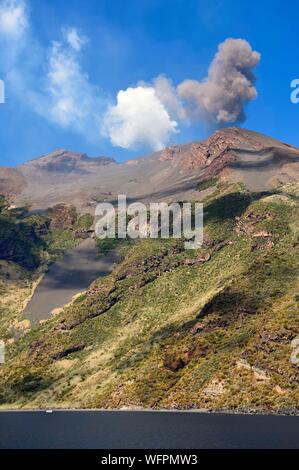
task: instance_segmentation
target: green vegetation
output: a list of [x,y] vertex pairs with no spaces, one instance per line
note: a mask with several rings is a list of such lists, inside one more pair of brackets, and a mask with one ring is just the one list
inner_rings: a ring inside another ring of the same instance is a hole
[[94,219],[92,215],[88,213],[86,213],[80,216],[79,216],[75,224],[75,227],[76,229],[87,230],[92,226]]
[[60,257],[68,250],[76,246],[81,240],[74,235],[72,231],[55,229],[48,232],[43,238],[44,242],[46,243],[48,255],[50,260],[53,261],[59,257]]
[[198,191],[202,191],[211,187],[216,186],[218,182],[218,178],[214,177],[213,179],[212,177],[207,179],[206,179],[202,181],[197,185],[196,190]]
[[133,245],[133,243],[132,239],[127,238],[123,239],[111,238],[106,238],[104,239],[96,239],[96,243],[99,254],[102,255],[112,250],[116,250],[121,253],[129,247]]
[[34,269],[41,263],[41,254],[44,247],[44,243],[36,234],[34,225],[30,219],[25,217],[28,215],[27,210],[23,208],[17,210],[15,209],[9,209],[8,204],[3,197],[1,197],[0,204],[0,259],[14,262],[27,269]]
[[31,289],[41,274],[42,268],[46,261],[46,244],[39,235],[37,228],[39,225],[38,220],[39,216],[34,217],[29,215],[27,208],[10,208],[9,204],[3,196],[0,196],[0,292],[1,296],[0,309],[0,338],[9,340],[15,335],[19,335],[26,326],[24,323],[19,323],[19,314],[31,294]]
[[1,195],[0,196],[0,214],[6,213],[9,207],[8,201],[6,200],[5,196]]
[[[66,251],[80,243],[81,239],[76,233],[76,229],[71,226],[64,228],[56,228],[51,226],[53,219],[47,214],[40,214],[30,213],[28,207],[13,208],[4,196],[0,196],[0,293],[1,297],[0,306],[0,338],[12,341],[14,337],[19,337],[28,326],[28,322],[24,321],[20,314],[32,294],[34,289],[42,275],[47,270],[50,263],[54,261]],[[89,224],[91,216],[85,214],[79,217],[75,214],[76,227],[84,228]],[[62,222],[64,217],[59,217]],[[69,212],[65,209],[67,216]]]
[[188,409],[193,408],[248,410],[263,412],[299,412],[298,367],[290,362],[291,342],[299,333],[298,300],[298,236],[299,232],[298,185],[292,184],[273,192],[251,194],[241,185],[222,185],[204,201],[205,211],[204,245],[198,250],[185,251],[180,240],[145,239],[123,246],[123,258],[110,275],[95,281],[88,290],[60,313],[36,329],[29,331],[17,341],[7,346],[7,363],[0,368],[0,402],[3,407],[99,407],[108,408],[131,407]]

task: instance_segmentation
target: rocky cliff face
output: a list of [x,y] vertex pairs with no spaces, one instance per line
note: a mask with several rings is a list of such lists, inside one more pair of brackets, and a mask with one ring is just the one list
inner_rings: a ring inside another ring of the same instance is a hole
[[51,221],[50,225],[52,229],[63,230],[68,230],[72,229],[74,225],[77,220],[77,213],[75,207],[70,205],[62,204],[58,204],[51,208],[47,211],[47,215]]
[[10,199],[14,199],[16,195],[22,192],[22,191],[26,186],[26,180],[22,173],[16,169],[4,167],[0,167],[0,194],[5,196]]
[[98,167],[117,163],[111,158],[103,156],[92,158],[89,157],[85,154],[76,152],[72,152],[64,149],[59,149],[49,154],[28,162],[20,166],[21,171],[26,174],[34,171],[56,173],[70,173],[72,172],[82,174],[87,173]]
[[276,148],[286,152],[294,153],[299,155],[299,149],[274,139],[255,132],[237,128],[226,128],[218,131],[206,140],[185,145],[175,145],[162,150],[160,157],[161,161],[170,161],[173,165],[189,169],[197,168],[210,165],[215,159],[224,158],[229,154],[233,155],[234,151],[246,151],[257,152],[272,148]]
[[168,147],[160,152],[118,165],[113,159],[106,157],[89,158],[86,154],[72,152],[62,149],[28,162],[14,170],[10,170],[10,180],[1,178],[1,171],[9,171],[5,169],[0,170],[0,192],[14,190],[16,205],[27,203],[34,209],[44,209],[62,203],[72,204],[81,212],[93,211],[96,203],[103,200],[114,201],[118,194],[125,194],[132,200],[152,201],[167,200],[192,200],[198,197],[197,184],[213,177],[220,181],[241,182],[249,189],[255,191],[267,190],[281,184],[299,180],[299,149],[274,139],[255,132],[237,128],[227,128],[218,131],[206,140]]

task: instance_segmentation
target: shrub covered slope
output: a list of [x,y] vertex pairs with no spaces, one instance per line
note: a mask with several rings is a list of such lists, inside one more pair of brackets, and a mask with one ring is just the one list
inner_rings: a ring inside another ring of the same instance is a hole
[[89,289],[58,315],[27,333],[7,347],[7,360],[0,370],[0,403],[3,408],[22,407],[122,408],[126,407],[227,410],[274,412],[299,412],[298,366],[291,362],[291,341],[299,334],[298,297],[298,185],[290,184],[268,193],[249,193],[241,184],[218,184],[204,202],[204,245],[198,250],[185,250],[180,240],[144,240],[121,246],[122,260],[111,274],[94,282]]

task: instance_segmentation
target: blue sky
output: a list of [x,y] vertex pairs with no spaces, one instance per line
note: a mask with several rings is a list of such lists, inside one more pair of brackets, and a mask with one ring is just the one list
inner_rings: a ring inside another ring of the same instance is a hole
[[[71,0],[64,2],[56,0],[0,0],[0,77],[6,84],[6,103],[0,105],[0,165],[12,166],[59,148],[85,152],[91,156],[108,155],[120,161],[155,150],[165,145],[203,138],[207,131],[207,119],[200,113],[191,112],[185,105],[186,93],[178,94],[179,85],[187,79],[195,80],[198,93],[207,90],[200,87],[220,44],[228,38],[240,38],[248,41],[251,48],[261,54],[260,61],[255,68],[257,97],[246,105],[247,120],[241,125],[299,146],[298,120],[299,106],[290,102],[290,81],[299,77],[298,48],[299,39],[298,18],[299,12],[296,2],[270,1],[204,0]],[[158,85],[163,85],[164,96],[157,94]],[[165,79],[157,83],[157,76]]]

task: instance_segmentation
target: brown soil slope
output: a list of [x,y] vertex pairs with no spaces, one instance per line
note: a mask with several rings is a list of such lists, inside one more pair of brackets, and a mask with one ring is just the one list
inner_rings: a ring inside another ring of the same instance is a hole
[[[4,190],[15,189],[16,204],[29,203],[33,209],[43,209],[62,202],[74,204],[80,211],[93,211],[96,203],[104,200],[113,202],[119,194],[126,194],[128,199],[148,201],[159,200],[192,200],[195,195],[198,199],[198,182],[215,177],[225,181],[240,181],[253,191],[265,190],[282,183],[299,180],[299,149],[258,133],[238,128],[227,128],[218,131],[206,140],[182,145],[176,145],[147,156],[118,165],[114,160],[107,157],[90,158],[83,154],[62,150],[58,150],[50,154],[26,163],[11,172],[21,176],[10,186],[5,179]],[[3,180],[0,175],[0,193],[2,192]],[[7,169],[0,169],[0,173]]]

